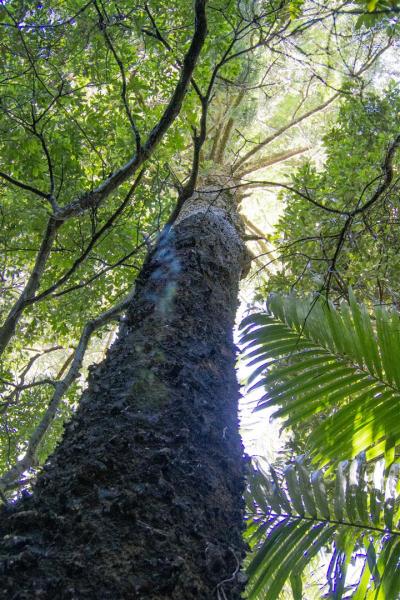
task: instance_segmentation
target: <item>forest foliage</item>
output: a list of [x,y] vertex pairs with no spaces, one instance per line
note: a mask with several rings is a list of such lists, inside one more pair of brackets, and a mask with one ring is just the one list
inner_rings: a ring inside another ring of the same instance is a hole
[[[400,556],[399,531],[400,492],[398,446],[399,377],[397,359],[399,353],[398,272],[398,82],[392,79],[383,91],[373,86],[356,94],[352,84],[345,88],[345,96],[333,124],[322,135],[324,157],[323,164],[306,159],[280,191],[284,209],[268,242],[278,249],[269,278],[262,282],[257,294],[259,302],[267,301],[267,310],[250,314],[241,324],[245,358],[252,369],[249,390],[264,389],[254,409],[278,418],[290,435],[282,456],[275,465],[258,464],[250,475],[248,503],[248,539],[255,552],[249,563],[248,598],[276,598],[289,594],[295,598],[397,598],[400,594],[398,572]],[[362,23],[374,22],[363,17]]]
[[[399,592],[396,571],[400,555],[397,451],[400,431],[397,421],[400,379],[396,361],[399,350],[399,234],[398,194],[400,93],[394,55],[398,48],[400,3],[390,0],[318,3],[312,0],[181,2],[150,0],[146,3],[67,0],[0,3],[1,52],[0,57],[0,216],[1,360],[0,489],[4,500],[27,486],[59,439],[65,421],[76,407],[84,382],[82,367],[101,359],[110,344],[136,277],[163,227],[172,224],[184,202],[205,179],[227,172],[241,195],[246,238],[255,252],[251,276],[259,281],[254,295],[257,304],[268,302],[267,311],[253,312],[245,323],[242,342],[254,369],[252,385],[265,388],[258,409],[273,408],[291,435],[285,454],[270,470],[260,464],[249,476],[249,526],[247,535],[255,556],[249,560],[249,597],[302,597],[309,567],[329,558],[326,579],[318,581],[314,597],[395,598]],[[276,197],[282,209],[272,234],[266,234],[249,209],[253,192]]]
[[[301,587],[301,574],[320,550],[330,548],[331,555],[326,574],[329,597],[380,598],[396,598],[400,590],[396,565],[400,556],[399,538],[400,532],[400,466],[396,452],[400,438],[397,418],[400,398],[398,356],[400,340],[398,312],[378,305],[371,315],[366,307],[357,303],[350,288],[349,304],[344,300],[338,309],[320,295],[306,301],[294,296],[272,296],[268,304],[269,313],[255,313],[244,319],[242,339],[249,365],[257,365],[252,377],[258,379],[253,387],[264,387],[266,391],[257,402],[256,410],[274,407],[272,418],[284,418],[283,426],[292,430],[294,435],[290,442],[293,453],[289,463],[270,467],[266,474],[261,467],[250,474],[248,539],[258,548],[248,570],[250,576],[249,597],[277,598],[285,582],[290,576],[294,577],[293,587]],[[359,573],[345,580],[350,560],[359,567]]]

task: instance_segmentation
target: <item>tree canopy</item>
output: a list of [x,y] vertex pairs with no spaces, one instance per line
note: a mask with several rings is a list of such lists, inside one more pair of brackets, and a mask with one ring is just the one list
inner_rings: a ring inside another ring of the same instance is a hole
[[[240,191],[244,236],[253,251],[249,281],[258,280],[253,296],[258,304],[268,302],[268,311],[250,317],[242,340],[256,368],[251,379],[266,390],[258,408],[276,406],[276,418],[284,417],[291,436],[285,457],[290,466],[279,463],[267,473],[260,468],[250,476],[249,540],[257,552],[249,567],[249,597],[279,597],[288,578],[294,598],[302,598],[302,573],[322,548],[331,556],[325,597],[397,597],[396,568],[398,561],[398,426],[395,420],[399,396],[397,371],[399,288],[398,192],[400,99],[397,66],[400,3],[390,0],[318,3],[313,0],[231,0],[169,2],[154,0],[142,3],[69,0],[7,1],[0,3],[0,213],[1,217],[0,382],[0,490],[4,501],[27,487],[61,436],[64,423],[75,410],[88,365],[104,356],[132,292],[132,284],[163,229],[172,225],[188,198],[206,181],[213,180]],[[344,577],[348,563],[358,552],[364,556],[359,577],[349,584]],[[256,203],[271,196],[279,209],[279,217],[265,213],[258,222]],[[355,542],[340,523],[346,519],[361,531]],[[367,483],[375,467],[379,481],[375,487]],[[264,229],[268,219],[274,224],[272,234]],[[311,497],[306,482],[315,482]]]

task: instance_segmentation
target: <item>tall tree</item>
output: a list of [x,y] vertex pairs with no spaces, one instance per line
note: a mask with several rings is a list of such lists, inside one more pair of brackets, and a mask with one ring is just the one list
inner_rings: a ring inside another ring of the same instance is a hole
[[[166,228],[142,267],[123,327],[105,362],[97,369],[63,440],[39,477],[33,496],[5,509],[2,534],[5,572],[1,595],[53,597],[210,597],[215,591],[238,598],[241,590],[239,567],[244,547],[242,540],[243,453],[237,427],[237,384],[235,379],[232,334],[239,278],[248,261],[242,239],[235,192],[220,192],[227,182],[221,177],[217,190],[205,181],[201,192],[194,192],[200,151],[205,137],[206,117],[215,79],[224,63],[247,50],[242,41],[255,29],[263,35],[258,16],[247,19],[237,12],[234,26],[228,23],[228,40],[222,44],[221,57],[213,66],[204,94],[192,75],[205,39],[206,29],[205,1],[195,2],[196,23],[193,38],[183,61],[178,60],[179,80],[161,117],[143,142],[128,103],[125,69],[106,26],[111,20],[99,3],[89,3],[95,11],[102,40],[117,64],[122,82],[121,99],[134,136],[136,151],[123,165],[87,192],[61,206],[55,195],[54,169],[45,134],[38,123],[51,108],[53,100],[41,111],[32,110],[31,121],[22,124],[37,138],[48,161],[49,193],[3,172],[4,181],[42,198],[50,204],[51,215],[31,274],[24,289],[6,317],[2,331],[2,349],[6,348],[27,307],[63,285],[87,256],[105,227],[93,231],[91,240],[66,273],[43,291],[38,290],[59,228],[81,212],[96,209],[144,164],[178,115],[190,81],[203,107],[199,132],[194,134],[194,155],[190,179],[180,190],[178,209],[173,215],[174,229]],[[3,479],[6,489],[34,460],[37,448],[60,399],[68,374],[56,389],[53,398],[31,439],[25,454]],[[116,309],[89,323],[68,373],[76,373],[89,332],[113,316]],[[106,227],[125,208],[140,181],[141,173],[106,222]],[[149,7],[144,8],[152,27],[149,34],[169,46],[156,24]],[[13,524],[29,532],[23,543]],[[17,32],[21,25],[6,8]],[[272,18],[279,30],[286,20]],[[27,28],[37,29],[34,20]]]
[[[301,143],[290,144],[290,134],[320,114],[340,97],[343,73],[357,80],[390,44],[390,38],[381,34],[346,36],[343,49],[340,37],[327,55],[327,63],[300,59],[296,44],[292,44],[285,5],[269,6],[261,13],[262,4],[231,14],[213,5],[213,24],[199,70],[173,127],[150,160],[141,154],[147,166],[131,186],[121,181],[136,158],[131,158],[133,105],[137,123],[151,133],[150,123],[174,89],[158,72],[159,67],[178,69],[183,60],[176,57],[186,41],[187,29],[175,27],[189,17],[184,10],[165,15],[159,3],[115,16],[91,2],[72,18],[59,13],[57,24],[49,25],[46,11],[7,15],[10,33],[8,95],[2,114],[4,132],[12,132],[4,142],[4,161],[9,171],[3,171],[4,265],[3,306],[4,342],[15,325],[18,333],[11,338],[1,366],[4,391],[1,468],[9,471],[3,478],[3,490],[19,480],[16,476],[44,460],[59,436],[62,422],[78,398],[74,385],[91,336],[118,314],[116,310],[93,317],[93,312],[111,304],[127,291],[163,221],[171,224],[193,192],[223,172],[234,175],[228,186],[241,193],[264,183],[251,178],[252,172],[299,157],[309,147]],[[38,186],[49,177],[57,187],[57,198],[48,221],[48,203],[38,203],[39,188],[29,189],[20,178],[25,172]],[[248,139],[251,118],[263,119],[254,110],[267,89],[272,118]],[[309,57],[319,52],[327,34],[315,28],[308,37],[302,33]],[[66,63],[66,52],[76,46],[87,55],[84,65],[74,54]],[[247,219],[245,239],[262,237]],[[357,43],[356,57],[346,63],[350,38]],[[23,151],[16,161],[13,149],[17,143],[29,149],[29,163]],[[158,94],[154,100],[145,79],[151,72]],[[292,90],[281,97],[287,71],[292,76]],[[187,122],[196,128],[191,146],[183,125]],[[317,16],[312,9],[302,20],[304,30]],[[168,218],[174,199],[172,185],[178,190],[178,203]],[[88,177],[97,183],[93,190],[84,192]],[[43,45],[51,53],[52,62],[43,59]],[[56,33],[72,27],[71,38]],[[15,46],[26,73],[15,61]],[[15,85],[15,79],[25,81],[27,71],[29,85]],[[297,66],[300,60],[303,70],[299,77]],[[23,35],[14,32],[18,22]],[[147,146],[141,131],[141,148]],[[120,169],[121,153],[126,166]],[[62,92],[56,94],[57,81]],[[34,97],[35,113],[30,109]],[[35,368],[39,374],[31,381]],[[293,36],[300,27],[295,23]]]
[[[105,361],[92,372],[88,388],[59,445],[40,475],[33,495],[5,507],[1,526],[4,572],[3,596],[178,598],[239,597],[243,585],[239,570],[244,547],[241,537],[243,478],[242,450],[237,425],[237,400],[232,333],[239,279],[249,265],[236,190],[251,184],[242,179],[252,172],[305,152],[305,146],[278,148],[269,155],[256,155],[287,132],[337,99],[340,89],[294,116],[274,133],[239,151],[234,112],[252,85],[246,69],[262,48],[279,55],[288,40],[307,30],[319,13],[312,9],[298,26],[291,23],[289,2],[210,6],[215,20],[207,43],[205,1],[196,0],[194,34],[187,39],[192,7],[172,8],[162,2],[132,10],[120,4],[111,9],[94,0],[80,7],[71,2],[57,10],[46,4],[23,7],[2,6],[10,36],[6,82],[10,81],[10,94],[3,103],[3,127],[9,126],[8,169],[0,173],[6,185],[40,199],[40,224],[46,211],[50,214],[25,286],[14,301],[16,287],[11,285],[1,339],[4,352],[19,326],[35,327],[27,312],[48,298],[64,296],[98,278],[99,271],[83,271],[88,282],[76,278],[81,267],[97,256],[92,252],[104,239],[147,177],[140,167],[157,170],[150,160],[162,141],[166,142],[159,159],[167,160],[187,143],[176,130],[177,147],[167,135],[179,117],[193,125],[193,150],[189,176],[183,184],[174,175],[179,202],[137,276],[134,295],[129,297],[127,316]],[[124,302],[86,324],[70,366],[64,365],[64,379],[15,383],[3,406],[18,404],[22,392],[43,383],[56,388],[19,459],[2,478],[3,491],[11,490],[23,473],[36,464],[38,448],[60,405],[61,396],[78,372],[89,335],[128,305]],[[228,87],[239,87],[239,94],[229,101],[231,116],[226,122],[214,118],[215,137],[206,145],[207,121],[211,101]],[[27,171],[13,161],[12,150],[22,130],[27,136],[26,154],[33,159]],[[162,68],[180,72],[174,86],[160,76],[152,89],[146,84],[162,55]],[[69,236],[81,243],[72,263],[50,262],[58,250],[66,251]],[[358,77],[383,49],[372,44],[352,75]],[[65,157],[67,139],[82,148],[82,153]],[[13,223],[22,226],[8,194],[9,209]],[[99,223],[99,211],[109,199],[104,224]],[[143,62],[145,43],[151,43],[149,64]],[[86,69],[96,72],[95,83],[88,83]],[[98,305],[107,297],[108,288],[99,290]],[[73,31],[71,38],[56,33],[68,27]],[[112,110],[115,115],[104,128],[103,118]],[[105,270],[114,265],[100,256]],[[87,311],[84,294],[80,296],[83,312]],[[30,85],[20,87],[22,73]],[[202,109],[199,123],[195,117],[198,105]],[[127,188],[126,183],[138,172],[136,180]],[[189,49],[177,58],[179,46]],[[127,261],[136,249],[115,263]],[[84,100],[79,94],[80,84],[85,91]],[[78,120],[82,111],[86,128]],[[119,279],[112,281],[111,296]],[[84,213],[92,219],[77,220]],[[42,186],[46,173],[48,190]],[[157,124],[148,126],[151,115]]]
[[[230,591],[231,598],[239,598],[241,586],[236,577],[244,548],[241,536],[243,483],[242,448],[238,432],[237,413],[238,388],[234,371],[235,352],[232,340],[232,327],[235,316],[239,278],[247,257],[235,221],[235,197],[217,192],[218,200],[210,209],[209,198],[199,195],[191,200],[174,231],[164,233],[137,280],[135,296],[118,337],[105,362],[92,372],[89,387],[57,450],[39,478],[34,495],[6,513],[2,532],[8,557],[2,592],[4,598],[13,592],[23,596],[98,598],[134,597],[143,598],[211,598],[215,589]],[[18,533],[24,531],[24,542]]]

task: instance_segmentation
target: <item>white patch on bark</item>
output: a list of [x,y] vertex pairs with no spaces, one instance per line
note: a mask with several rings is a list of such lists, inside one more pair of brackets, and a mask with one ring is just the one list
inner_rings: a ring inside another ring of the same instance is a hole
[[249,254],[242,238],[244,231],[244,226],[238,211],[239,198],[235,188],[235,182],[230,178],[221,176],[215,178],[215,182],[203,186],[192,195],[184,204],[174,224],[175,228],[181,222],[197,214],[203,214],[213,219],[216,228],[220,230],[226,249],[226,256],[227,262],[232,260],[237,261],[242,264],[242,277],[247,274],[249,266]]

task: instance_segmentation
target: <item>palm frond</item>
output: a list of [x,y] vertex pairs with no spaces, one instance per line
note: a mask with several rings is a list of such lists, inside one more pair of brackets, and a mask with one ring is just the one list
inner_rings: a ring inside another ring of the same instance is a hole
[[[400,579],[398,572],[400,557],[400,502],[399,495],[400,463],[393,463],[387,469],[383,458],[372,467],[367,464],[364,453],[351,461],[341,461],[334,476],[322,470],[311,471],[302,455],[284,469],[282,478],[278,479],[274,468],[268,475],[259,468],[250,469],[248,481],[249,489],[247,496],[248,518],[247,538],[252,550],[248,571],[247,599],[252,600],[278,598],[284,585],[290,582],[295,600],[302,598],[302,574],[312,560],[324,548],[328,549],[330,560],[326,571],[325,598],[395,599],[400,597]],[[348,567],[351,562],[353,566],[350,573]]]
[[358,304],[350,290],[350,304],[343,303],[339,309],[321,298],[314,300],[302,300],[294,296],[272,296],[268,303],[269,312],[250,315],[243,320],[241,342],[245,346],[244,355],[254,370],[249,382],[257,381],[252,388],[264,387],[266,391],[259,401],[256,410],[274,406],[273,416],[285,418],[284,425],[292,427],[313,423],[308,442],[311,457],[322,466],[340,458],[353,458],[362,451],[366,451],[368,460],[380,458],[388,452],[388,440],[393,448],[400,440],[400,421],[398,417],[400,406],[400,318],[398,312],[377,306],[371,316],[365,306]]

